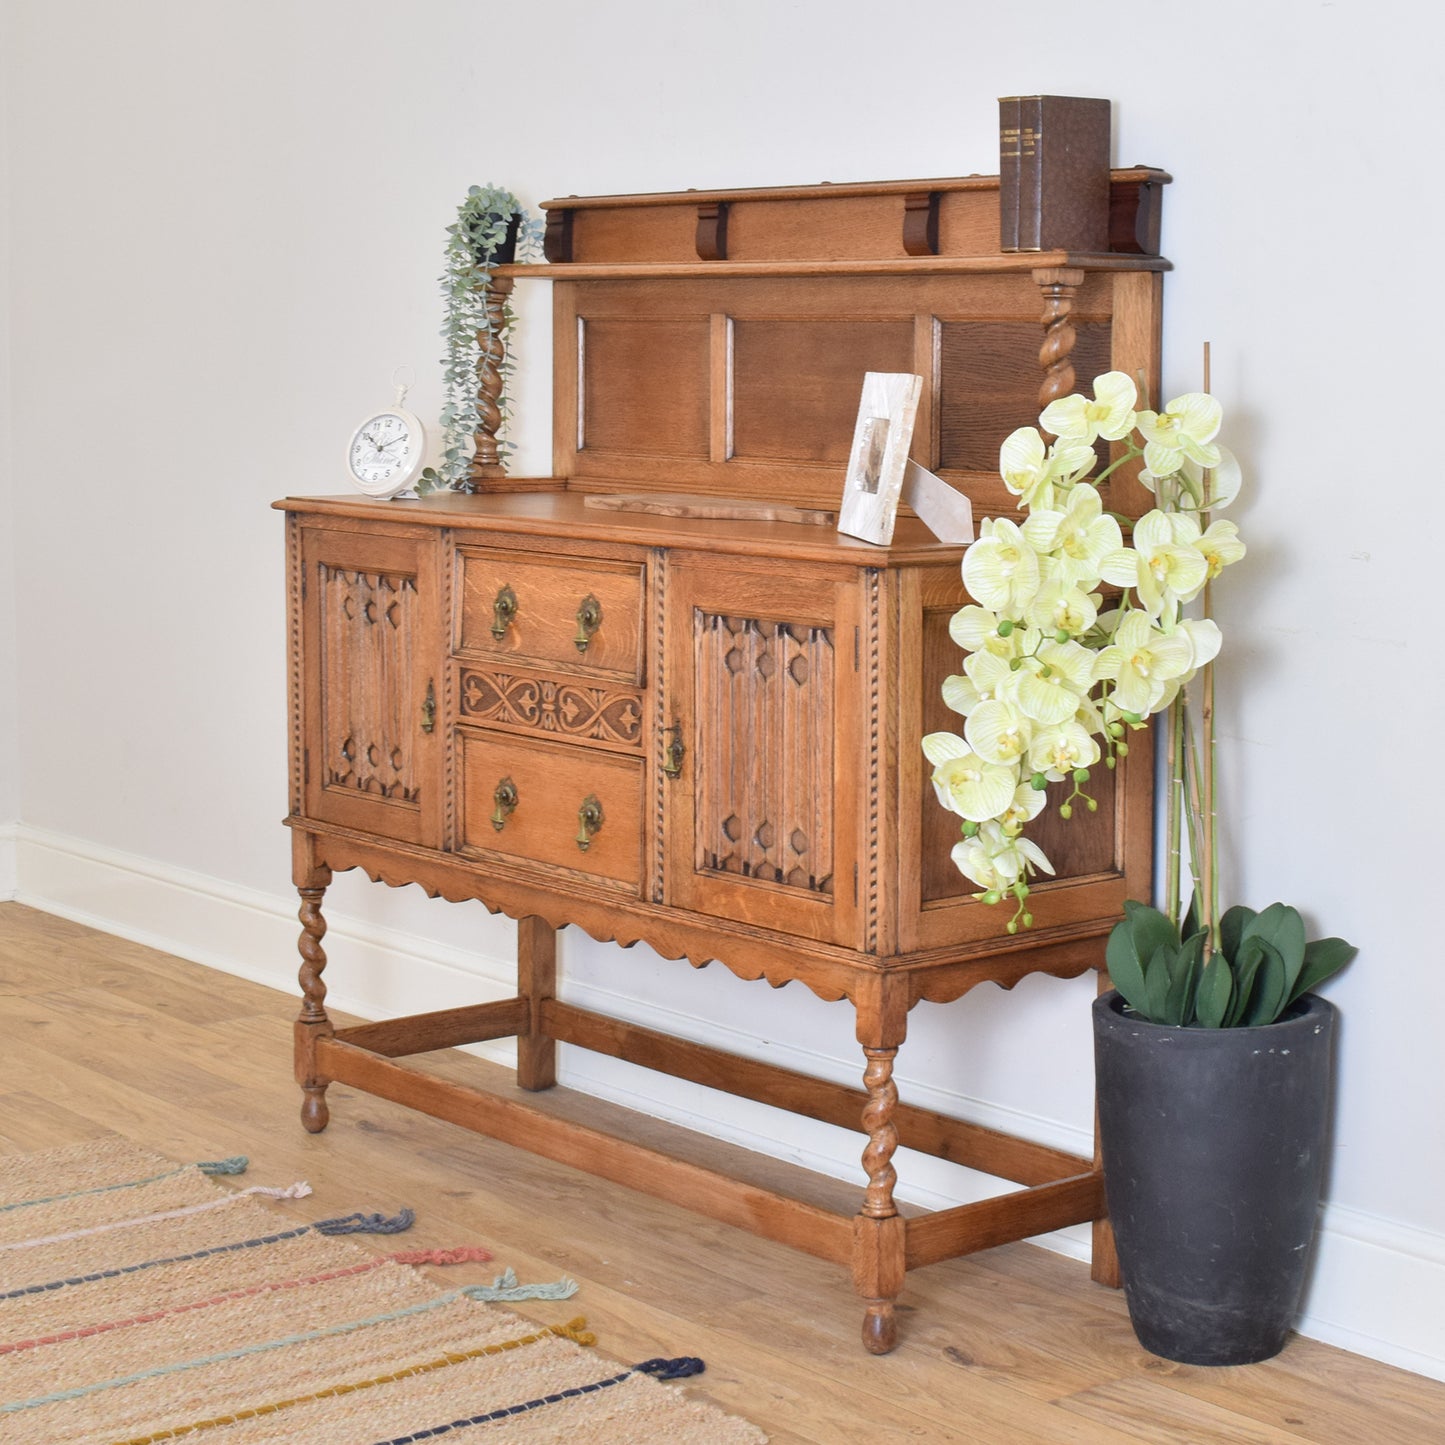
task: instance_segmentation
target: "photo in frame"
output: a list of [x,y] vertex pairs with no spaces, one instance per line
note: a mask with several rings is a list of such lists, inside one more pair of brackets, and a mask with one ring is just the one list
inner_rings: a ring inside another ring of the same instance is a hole
[[915,374],[869,372],[865,375],[837,525],[838,532],[881,546],[891,542],[900,500],[912,508],[940,541],[968,544],[974,537],[970,499],[909,457],[923,378]]

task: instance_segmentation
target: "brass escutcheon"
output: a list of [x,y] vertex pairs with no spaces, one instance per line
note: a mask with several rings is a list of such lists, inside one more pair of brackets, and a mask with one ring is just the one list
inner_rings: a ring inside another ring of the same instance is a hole
[[593,837],[602,827],[604,820],[603,807],[595,794],[587,797],[579,807],[579,832],[576,841],[580,850],[585,851],[589,848]]
[[496,807],[491,819],[494,829],[501,831],[504,827],[510,814],[516,809],[519,801],[518,791],[510,776],[500,780],[494,792],[494,800]]
[[676,723],[664,730],[664,737],[671,734],[673,739],[664,745],[663,771],[674,778],[681,773],[683,760],[686,754],[686,748],[681,736],[682,730],[680,724]]
[[495,639],[501,642],[518,611],[518,603],[516,595],[509,584],[504,584],[497,594],[494,603],[494,621],[490,629]]
[[580,653],[585,653],[593,636],[600,627],[603,619],[603,614],[600,602],[594,595],[589,593],[582,601],[576,614],[579,629],[574,643]]
[[434,681],[429,680],[426,694],[421,707],[421,730],[429,734],[435,729],[436,703],[434,685]]

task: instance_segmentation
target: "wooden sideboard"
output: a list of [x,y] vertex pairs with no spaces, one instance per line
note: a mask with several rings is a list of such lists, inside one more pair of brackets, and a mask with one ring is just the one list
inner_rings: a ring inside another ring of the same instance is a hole
[[[292,832],[302,920],[297,1065],[306,1128],[326,1127],[326,1086],[336,1080],[670,1199],[848,1266],[865,1303],[864,1344],[879,1354],[896,1343],[894,1305],[908,1269],[1075,1223],[1096,1220],[1095,1277],[1115,1273],[1097,1163],[902,1103],[891,1075],[914,1003],[955,1001],[979,983],[1103,970],[1103,942],[1126,896],[1147,896],[1151,863],[1150,759],[1141,749],[1100,786],[1098,814],[1048,828],[1044,843],[1060,870],[1031,896],[1035,927],[1012,938],[948,860],[957,824],[934,800],[919,739],[953,723],[939,690],[961,662],[947,623],[963,602],[959,546],[937,543],[916,518],[902,515],[888,547],[851,540],[833,526],[864,371],[916,371],[924,380],[913,458],[971,495],[977,516],[1013,511],[996,473],[998,442],[1053,397],[1111,367],[1157,381],[1162,259],[1145,248],[1162,172],[1114,173],[1115,252],[999,254],[996,178],[548,202],[548,264],[504,268],[500,288],[541,276],[553,283],[555,475],[534,480],[483,476],[479,492],[383,503],[352,497],[288,498]],[[404,1064],[406,1055],[512,1036],[523,1090],[551,1089],[559,1040],[862,1132],[863,1189],[855,1215],[839,1214]],[[590,1012],[558,998],[555,931],[569,924],[610,939],[853,1004],[864,1087],[853,1090]],[[338,1030],[325,1013],[322,895],[334,871],[352,868],[454,900],[475,899],[518,920],[517,995],[500,1001]],[[900,1142],[1025,1187],[989,1200],[905,1219],[895,1206],[893,1155]],[[1122,469],[1110,482],[1110,505],[1136,516],[1146,495]]]

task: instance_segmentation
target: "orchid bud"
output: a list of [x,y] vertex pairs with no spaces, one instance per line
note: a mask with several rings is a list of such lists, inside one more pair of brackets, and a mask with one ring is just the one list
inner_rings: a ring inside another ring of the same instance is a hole
[[998,624],[996,630],[998,636],[1006,638],[1011,635],[1015,625],[1013,621],[1009,619],[1001,619]]

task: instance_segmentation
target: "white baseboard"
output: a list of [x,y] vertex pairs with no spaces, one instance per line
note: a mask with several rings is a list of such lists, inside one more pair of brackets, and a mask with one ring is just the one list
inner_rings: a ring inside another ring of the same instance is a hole
[[13,823],[0,824],[0,901],[15,900],[17,885],[17,825]]
[[[275,895],[23,825],[0,832],[0,895],[216,969],[295,994],[297,926],[293,895]],[[1324,1210],[1300,1333],[1414,1372],[1445,1381],[1445,1237],[1331,1205]],[[328,975],[329,1003],[338,1011],[373,1019],[507,997],[515,989],[512,957],[460,949],[328,909],[327,948],[346,958],[346,968]],[[824,1174],[861,1183],[858,1136],[578,1050],[564,1048],[559,1077],[570,1086]],[[1079,1153],[1088,1153],[1092,1142],[1075,1128],[978,1100],[910,1086],[910,1102]],[[900,1196],[929,1208],[946,1208],[997,1191],[997,1181],[920,1156],[900,1154]],[[711,1020],[676,1014],[637,997],[592,984],[569,991],[576,1003],[728,1049],[736,1043]],[[791,1047],[772,1055],[781,1065],[825,1077],[852,1076],[853,1063]],[[1043,1237],[1036,1242],[1079,1259],[1088,1258],[1088,1230],[1082,1227]],[[508,1045],[480,1045],[475,1052],[504,1061],[512,1053]],[[8,852],[12,888],[5,889]]]

